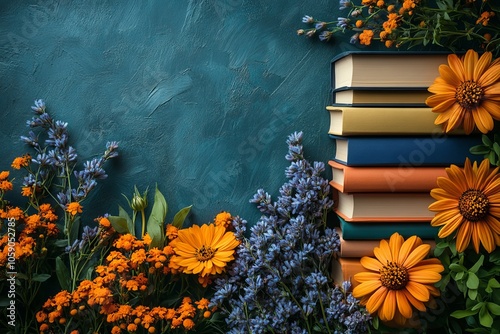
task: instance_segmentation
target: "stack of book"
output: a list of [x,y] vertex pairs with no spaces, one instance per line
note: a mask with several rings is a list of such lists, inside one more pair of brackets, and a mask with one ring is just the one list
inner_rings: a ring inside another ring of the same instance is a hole
[[460,130],[444,135],[440,126],[433,124],[437,116],[425,103],[428,94],[427,89],[439,75],[439,65],[448,63],[446,53],[374,52],[348,52],[339,55],[332,60],[332,104],[326,108],[330,115],[329,134],[335,145],[335,154],[329,162],[332,172],[331,184],[336,205],[335,210],[338,217],[338,231],[341,238],[341,248],[338,259],[333,263],[333,274],[336,281],[350,280],[355,287],[352,275],[363,270],[358,260],[364,256],[373,256],[373,248],[379,245],[381,239],[388,239],[395,231],[407,238],[415,234],[433,245],[438,229],[429,224],[435,214],[427,209],[434,200],[430,195],[430,190],[437,187],[436,181],[439,176],[446,176],[445,168],[451,164],[462,166],[467,156],[473,161],[479,158],[469,153],[469,148],[482,142],[479,134],[466,135]]

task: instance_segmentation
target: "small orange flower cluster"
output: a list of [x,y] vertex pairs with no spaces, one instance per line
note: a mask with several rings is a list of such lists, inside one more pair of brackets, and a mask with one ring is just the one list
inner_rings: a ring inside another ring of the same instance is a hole
[[18,170],[22,168],[23,167],[28,167],[31,161],[31,156],[28,154],[26,154],[20,157],[16,157],[13,161],[11,165],[12,168]]
[[0,173],[0,200],[1,198],[3,193],[4,193],[13,189],[13,186],[11,181],[9,179],[8,181],[9,173],[8,171],[3,171],[1,172]]
[[[99,324],[88,324],[102,329],[107,328],[110,333],[148,333],[163,332],[177,329],[182,332],[194,329],[197,322],[212,316],[216,308],[209,308],[209,299],[203,298],[193,303],[191,297],[185,297],[177,308],[155,306],[155,301],[164,300],[166,291],[182,279],[179,274],[184,273],[185,269],[170,261],[175,255],[174,245],[179,235],[191,229],[180,229],[168,223],[165,233],[167,238],[165,247],[151,247],[151,237],[146,233],[141,241],[132,234],[118,235],[103,264],[97,266],[94,270],[96,277],[91,280],[83,280],[73,292],[62,291],[45,302],[42,309],[37,314],[36,318],[40,325],[39,329],[41,333],[49,333],[64,329],[65,333],[77,329],[74,324],[81,326],[92,319],[98,319]],[[232,218],[229,213],[223,212],[216,217],[213,224],[228,225]],[[112,228],[108,218],[98,218],[99,227]],[[205,275],[204,282],[209,283],[211,275]],[[196,239],[200,236],[192,235],[191,238]],[[179,290],[174,289],[173,290],[177,295]]]
[[8,265],[7,257],[10,249],[14,243],[15,253],[16,265],[21,266],[20,260],[26,260],[41,257],[45,257],[47,252],[47,241],[51,238],[56,238],[59,233],[56,223],[57,218],[50,204],[43,204],[39,206],[37,214],[27,215],[18,207],[7,207],[0,210],[0,219],[8,220],[12,219],[16,221],[16,230],[15,241],[9,239],[9,235],[7,232],[0,240],[0,268],[2,273],[6,273],[3,269]]

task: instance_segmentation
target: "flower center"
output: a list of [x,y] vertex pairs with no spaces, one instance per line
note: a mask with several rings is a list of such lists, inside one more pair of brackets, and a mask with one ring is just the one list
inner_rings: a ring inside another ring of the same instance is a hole
[[484,94],[483,88],[473,81],[468,80],[461,83],[457,88],[455,94],[455,98],[459,105],[468,110],[471,110],[479,104]]
[[407,270],[403,267],[394,262],[390,262],[388,261],[387,265],[383,266],[380,270],[380,279],[383,286],[391,290],[399,290],[405,287],[409,280],[409,276]]
[[215,252],[216,251],[209,246],[203,246],[195,251],[195,256],[198,261],[206,261],[210,259],[214,256]]
[[487,215],[489,207],[489,200],[480,190],[470,189],[461,194],[458,203],[460,212],[463,217],[472,222],[475,222],[483,219]]

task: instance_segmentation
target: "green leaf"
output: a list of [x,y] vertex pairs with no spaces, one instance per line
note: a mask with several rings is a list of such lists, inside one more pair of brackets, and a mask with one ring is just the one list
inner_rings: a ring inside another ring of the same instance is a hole
[[481,255],[481,256],[475,264],[469,270],[469,272],[477,273],[477,272],[481,267],[483,265],[484,259],[484,255]]
[[66,290],[68,291],[70,290],[69,285],[70,287],[70,275],[69,271],[67,267],[60,256],[59,255],[56,259],[56,272],[58,280],[62,290]]
[[483,134],[481,138],[484,145],[488,147],[492,147],[493,142],[491,140],[488,136]]
[[479,279],[475,273],[471,272],[469,272],[467,280],[466,285],[469,289],[477,289],[479,286]]
[[476,289],[469,289],[468,291],[468,295],[469,299],[474,300],[476,300],[478,292],[478,290]]
[[496,165],[496,155],[494,151],[490,151],[488,155],[488,158],[490,162],[492,165]]
[[458,310],[451,313],[450,316],[458,319],[467,317],[473,315],[477,314],[479,310],[471,311],[473,310]]
[[120,206],[118,206],[119,212],[118,216],[126,219],[126,225],[129,233],[135,236],[135,219],[131,219],[131,218],[125,209],[124,209]]
[[484,155],[489,154],[490,150],[490,148],[483,145],[477,145],[470,148],[469,151],[471,154],[480,155]]
[[181,229],[185,220],[189,213],[192,207],[192,205],[190,205],[178,211],[174,217],[172,224],[174,226],[178,228],[179,229]]
[[497,316],[500,316],[500,305],[491,302],[487,302],[486,305],[489,311],[493,314]]
[[44,282],[50,278],[52,276],[49,274],[37,274],[33,276],[32,280],[38,282]]
[[498,157],[499,155],[500,157],[500,145],[496,142],[494,142],[493,145],[493,149]]
[[0,298],[0,307],[6,307],[10,305],[10,300],[12,299],[8,298]]
[[488,286],[490,286],[492,288],[500,288],[500,284],[495,278],[491,278],[488,282]]
[[64,247],[68,246],[68,240],[66,239],[59,239],[54,242],[54,246],[61,248],[66,248]]
[[452,263],[451,265],[450,263],[449,269],[454,272],[464,272],[468,270],[462,265],[456,263]]
[[485,304],[480,310],[479,313],[479,321],[481,325],[485,327],[490,328],[493,323],[493,318],[489,312]]
[[120,216],[108,216],[108,218],[111,224],[116,231],[121,234],[126,234],[130,233],[128,226],[127,219]]
[[164,197],[157,187],[155,190],[154,202],[149,218],[147,222],[147,231],[152,240],[151,247],[158,247],[162,245],[164,238],[163,225],[168,210],[168,206],[166,201]]

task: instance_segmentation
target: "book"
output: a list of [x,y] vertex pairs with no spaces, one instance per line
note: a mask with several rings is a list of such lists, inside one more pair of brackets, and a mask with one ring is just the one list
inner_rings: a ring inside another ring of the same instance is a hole
[[442,64],[447,64],[447,52],[393,52],[375,51],[371,52],[363,51],[348,51],[336,55],[331,61],[332,88],[335,89],[343,87],[423,87],[428,88],[439,75],[439,66]]
[[335,284],[341,285],[345,281],[351,281],[351,286],[350,291],[360,283],[354,281],[353,277],[356,273],[361,272],[368,271],[360,264],[360,258],[345,258],[339,257],[332,260],[331,276]]
[[441,176],[445,177],[447,174],[444,166],[347,166],[331,159],[328,163],[332,170],[331,186],[341,192],[428,192],[432,189],[437,187],[437,178]]
[[428,206],[436,200],[428,193],[366,193],[362,192],[354,193],[344,193],[334,189],[333,194],[335,202],[335,212],[346,221],[363,222],[369,223],[379,221],[390,222],[388,221],[403,222],[423,222],[430,221],[436,213],[429,211]]
[[[330,114],[330,124],[328,134],[347,136],[366,135],[429,135],[442,132],[442,127],[433,123],[439,114],[432,112],[432,108],[428,107],[359,107],[351,106],[331,105],[326,107]],[[448,134],[464,134],[464,129],[456,129]]]
[[[374,248],[380,246],[380,239],[388,239],[390,238],[370,239],[354,239],[348,240],[344,239],[341,228],[339,227],[336,229],[339,236],[340,244],[340,250],[338,254],[341,257],[357,257],[359,258],[365,256],[374,256]],[[434,239],[423,239],[423,242],[431,245],[431,249],[434,249],[436,244]]]
[[409,87],[401,88],[387,88],[355,87],[345,87],[343,88],[333,90],[332,95],[332,103],[337,105],[356,106],[403,106],[426,107],[426,98],[432,95],[427,89],[421,88],[413,88]]
[[368,240],[372,240],[389,239],[393,233],[397,232],[405,238],[407,238],[416,235],[423,239],[435,239],[440,228],[430,225],[430,220],[427,222],[412,223],[406,222],[386,222],[382,221],[369,224],[364,223],[348,222],[340,216],[337,216],[339,222],[339,226],[342,231],[342,237],[346,240],[355,240],[359,239]]
[[469,152],[470,147],[481,144],[481,135],[448,136],[442,133],[436,135],[424,136],[341,136],[329,135],[334,140],[335,148],[333,160],[349,166],[383,166],[392,165],[404,167],[431,166],[448,166],[452,164],[463,166],[467,156],[472,161],[480,161],[484,158],[480,155],[474,155]]

